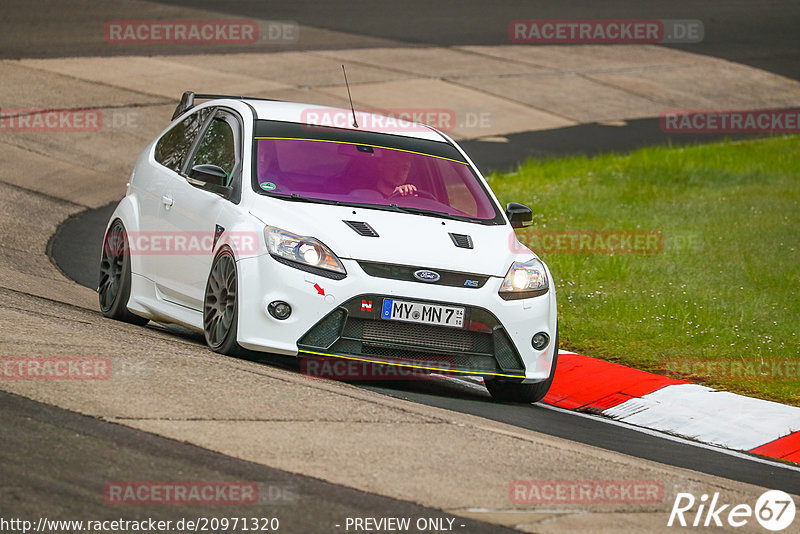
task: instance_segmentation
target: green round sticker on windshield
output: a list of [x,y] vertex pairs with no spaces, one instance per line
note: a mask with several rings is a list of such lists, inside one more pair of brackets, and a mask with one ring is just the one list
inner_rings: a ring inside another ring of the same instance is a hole
[[276,189],[276,185],[274,183],[270,182],[264,182],[260,184],[260,187],[264,190],[268,191],[272,191]]

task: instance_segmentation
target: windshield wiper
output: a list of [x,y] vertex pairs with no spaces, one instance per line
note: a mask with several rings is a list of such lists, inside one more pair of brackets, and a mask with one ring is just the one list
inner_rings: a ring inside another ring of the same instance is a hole
[[292,201],[314,203],[329,205],[343,206],[363,208],[414,214],[468,222],[480,222],[477,220],[467,216],[461,216],[439,211],[410,207],[400,206],[396,204],[377,204],[341,201],[308,197],[293,193],[288,195],[282,194],[272,194],[266,193],[267,196]]
[[343,205],[343,203],[339,201],[309,197],[302,196],[296,193],[293,193],[289,195],[283,194],[273,194],[265,193],[266,195],[271,197],[290,201],[303,202],[323,204],[330,205]]
[[316,203],[330,205],[376,209],[382,209],[391,211],[395,211],[394,206],[384,205],[380,205],[365,203],[351,202],[338,200],[322,199],[311,197],[306,197],[295,193],[288,195],[268,195],[273,197],[293,201]]
[[444,218],[454,220],[470,222],[476,222],[475,219],[467,216],[461,216],[439,211],[431,210],[420,208],[400,206],[396,204],[389,205],[395,210],[398,211],[428,216]]

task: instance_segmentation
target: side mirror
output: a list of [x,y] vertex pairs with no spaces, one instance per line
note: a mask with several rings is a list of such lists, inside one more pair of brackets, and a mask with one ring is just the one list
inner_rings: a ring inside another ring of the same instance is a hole
[[211,164],[201,164],[193,167],[188,174],[189,178],[199,183],[200,187],[228,198],[234,189],[227,185],[228,179],[227,173],[221,167]]
[[505,212],[513,228],[519,228],[531,225],[532,223],[533,216],[531,208],[523,204],[514,202],[511,202],[507,204]]

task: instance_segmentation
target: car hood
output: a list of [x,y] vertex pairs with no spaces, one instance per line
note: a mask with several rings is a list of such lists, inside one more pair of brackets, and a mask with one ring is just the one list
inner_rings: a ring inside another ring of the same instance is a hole
[[[534,254],[517,241],[510,225],[485,225],[414,214],[408,214],[372,209],[296,202],[262,197],[258,203],[250,209],[250,213],[266,224],[294,233],[315,238],[323,242],[340,258],[415,266],[494,276],[505,276],[512,262],[519,259],[528,259]],[[367,223],[379,237],[362,236],[343,221]],[[472,239],[473,249],[458,248],[449,233],[468,235]]]

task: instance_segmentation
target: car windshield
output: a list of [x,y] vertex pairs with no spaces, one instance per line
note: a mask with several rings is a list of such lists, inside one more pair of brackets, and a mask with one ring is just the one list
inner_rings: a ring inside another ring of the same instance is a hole
[[[457,151],[453,149],[452,157],[423,152],[426,143],[453,148],[443,143],[414,140],[414,145],[394,146],[382,146],[377,143],[388,144],[386,138],[358,139],[348,140],[267,136],[256,136],[255,144],[256,156],[254,185],[259,192],[299,200],[321,201],[413,212],[424,214],[495,222],[499,213],[481,183]],[[429,152],[443,152],[441,148]]]

